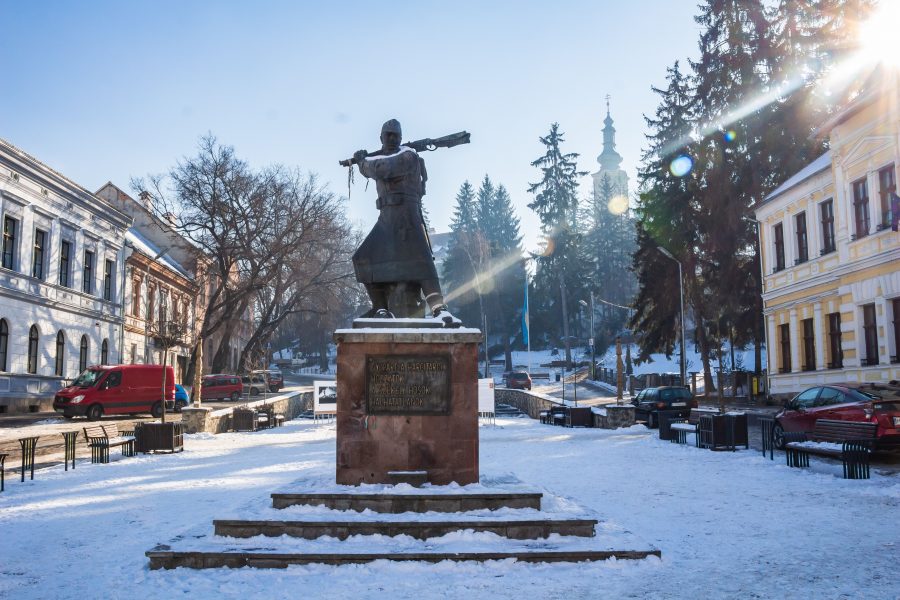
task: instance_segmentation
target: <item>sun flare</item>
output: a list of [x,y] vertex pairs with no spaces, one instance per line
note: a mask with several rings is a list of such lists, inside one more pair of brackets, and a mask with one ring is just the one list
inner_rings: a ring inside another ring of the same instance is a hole
[[881,62],[894,66],[900,66],[900,51],[897,47],[897,29],[900,24],[900,3],[895,0],[881,0],[880,4],[869,18],[860,24],[859,37],[863,57],[868,61],[875,63]]

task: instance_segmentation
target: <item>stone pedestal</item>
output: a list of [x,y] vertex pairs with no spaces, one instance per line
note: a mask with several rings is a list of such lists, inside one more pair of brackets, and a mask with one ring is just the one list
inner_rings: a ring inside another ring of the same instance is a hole
[[365,328],[336,330],[334,337],[337,344],[337,441],[336,480],[338,484],[393,483],[398,472],[425,472],[429,483],[441,486],[454,482],[462,485],[478,482],[477,354],[481,333],[478,329]]

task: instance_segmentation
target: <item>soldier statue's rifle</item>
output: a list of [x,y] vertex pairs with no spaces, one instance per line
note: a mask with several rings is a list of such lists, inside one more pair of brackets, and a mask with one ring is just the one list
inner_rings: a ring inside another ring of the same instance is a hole
[[[437,138],[426,138],[410,142],[403,143],[402,145],[413,149],[417,152],[432,151],[438,148],[450,148],[462,144],[470,143],[470,133],[463,131]],[[349,167],[358,162],[353,158],[339,161],[340,166]],[[368,158],[385,155],[381,149],[367,154]]]

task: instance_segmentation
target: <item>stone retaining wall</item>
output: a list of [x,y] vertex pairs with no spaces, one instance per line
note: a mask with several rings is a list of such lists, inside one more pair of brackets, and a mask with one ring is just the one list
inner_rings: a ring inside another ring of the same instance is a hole
[[191,407],[183,409],[181,415],[185,433],[223,433],[233,430],[232,415],[235,408],[247,407],[253,409],[268,405],[273,407],[276,413],[284,414],[286,420],[291,420],[301,413],[313,409],[313,391],[293,392],[247,403],[239,404],[225,409],[215,410],[207,408],[195,408]]
[[525,390],[516,390],[512,389],[495,387],[495,402],[509,405],[517,408],[527,414],[530,418],[539,419],[539,414],[541,410],[547,410],[554,405],[558,406],[563,404],[561,402],[548,396]]
[[606,405],[603,410],[604,414],[599,411],[593,411],[593,426],[597,428],[613,429],[629,427],[635,424],[635,410],[634,406],[628,405]]

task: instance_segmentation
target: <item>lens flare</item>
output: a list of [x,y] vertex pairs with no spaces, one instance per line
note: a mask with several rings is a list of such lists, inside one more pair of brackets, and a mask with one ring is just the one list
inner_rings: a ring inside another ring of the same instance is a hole
[[693,166],[693,161],[688,155],[683,155],[674,159],[670,164],[670,172],[677,177],[683,177],[690,173]]
[[729,143],[734,141],[736,138],[736,132],[733,130],[729,130],[724,133],[723,137],[725,141],[725,142]]
[[609,202],[607,208],[610,213],[616,215],[622,215],[628,210],[628,199],[623,195],[615,195]]

